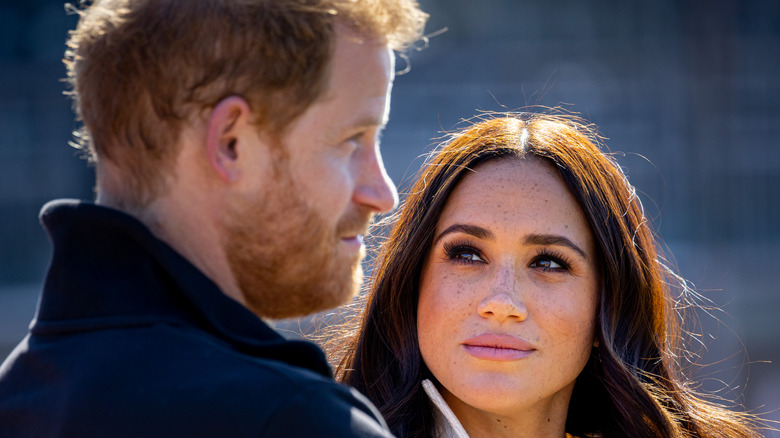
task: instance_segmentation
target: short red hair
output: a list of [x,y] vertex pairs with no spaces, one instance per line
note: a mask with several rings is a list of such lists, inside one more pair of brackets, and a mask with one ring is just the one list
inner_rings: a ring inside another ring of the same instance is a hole
[[367,37],[384,39],[394,49],[401,50],[420,38],[427,16],[414,0],[96,0],[90,7],[77,12],[81,17],[76,29],[71,33],[65,58],[75,111],[84,126],[75,139],[95,161],[109,159],[121,169],[126,186],[123,202],[136,207],[144,206],[164,189],[164,169],[169,168],[178,152],[176,147],[183,125],[193,117],[210,108],[229,95],[239,95],[246,99],[255,115],[257,127],[278,135],[323,92],[333,48],[335,19],[345,23]]

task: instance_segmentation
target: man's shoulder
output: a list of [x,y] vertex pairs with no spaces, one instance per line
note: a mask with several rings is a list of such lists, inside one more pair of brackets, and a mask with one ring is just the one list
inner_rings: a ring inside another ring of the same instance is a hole
[[[9,378],[21,383],[12,391],[7,384],[2,392],[15,402],[13,419],[19,430],[42,427],[36,419],[45,413],[51,424],[77,431],[73,436],[141,436],[149,433],[159,436],[389,436],[378,413],[361,395],[321,374],[287,363],[279,356],[266,357],[256,352],[243,352],[209,335],[184,327],[159,324],[151,327],[94,332],[49,339],[31,339],[7,368]],[[86,429],[92,434],[82,435]]]
[[316,384],[298,391],[279,405],[277,409],[267,417],[267,421],[263,426],[263,436],[272,437],[282,436],[289,437],[346,437],[392,437],[380,413],[364,396],[353,389],[334,382],[330,385]]
[[254,380],[268,378],[280,384],[294,385],[298,382],[318,381],[325,382],[333,382],[330,377],[290,363],[295,362],[299,355],[307,355],[309,348],[317,348],[308,343],[278,339],[269,341],[267,347],[260,342],[252,346],[234,346],[207,332],[179,326],[161,326],[150,332],[151,342],[157,343],[157,355],[169,357],[165,359],[175,362],[184,361],[193,365],[193,371],[196,376],[202,373],[213,374],[223,370],[230,370],[232,376],[251,375]]
[[[232,422],[239,423],[250,417],[264,437],[286,436],[291,437],[334,436],[391,437],[378,410],[358,391],[333,381],[333,379],[284,361],[284,356],[265,357],[237,351],[196,332],[182,331],[176,334],[194,343],[190,348],[186,342],[176,342],[181,347],[205,354],[200,363],[200,370],[189,374],[195,381],[206,380],[195,386],[211,388],[214,392],[213,403],[236,415]],[[293,348],[287,354],[294,354]],[[210,348],[200,348],[205,344]]]
[[169,391],[185,393],[189,390],[203,392],[231,392],[234,399],[242,397],[252,398],[275,399],[281,398],[290,391],[272,391],[280,388],[295,389],[313,384],[336,385],[331,378],[305,368],[291,364],[299,353],[299,348],[305,350],[313,346],[281,340],[274,340],[266,350],[260,341],[251,351],[237,347],[207,332],[184,325],[160,323],[151,326],[109,330],[98,330],[75,337],[71,342],[61,339],[63,348],[80,355],[84,359],[74,359],[90,374],[85,378],[90,381],[99,381],[97,375],[101,372],[113,373],[118,366],[122,368],[128,387],[134,382],[146,382],[147,390],[142,395],[159,391]]
[[[184,351],[175,362],[198,363],[187,370],[184,379],[192,383],[191,389],[186,396],[190,411],[194,412],[205,407],[224,411],[233,425],[246,424],[248,420],[252,427],[257,427],[258,436],[274,437],[278,436],[295,437],[329,436],[390,437],[389,433],[379,412],[362,394],[327,377],[307,369],[287,363],[283,355],[266,356],[239,351],[214,339],[196,332],[171,328],[169,335],[181,338],[174,343]],[[295,355],[295,349],[289,349],[286,354]],[[181,372],[170,371],[180,376]]]

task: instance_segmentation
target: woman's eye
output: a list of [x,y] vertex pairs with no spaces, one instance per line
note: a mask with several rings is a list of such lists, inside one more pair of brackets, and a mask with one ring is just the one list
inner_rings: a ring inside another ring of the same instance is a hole
[[448,259],[455,262],[466,263],[484,263],[485,261],[480,252],[473,247],[462,245],[454,245],[444,244],[444,251]]
[[543,259],[535,261],[532,265],[533,266],[540,267],[546,269],[557,269],[562,268],[562,266],[553,260],[549,259]]
[[550,255],[543,254],[539,254],[532,262],[530,265],[533,268],[538,268],[545,272],[549,271],[560,272],[565,272],[569,271],[569,264],[562,257],[558,257]]
[[471,261],[483,261],[483,260],[479,255],[474,252],[466,251],[465,251],[458,253],[454,254],[452,258],[456,260]]

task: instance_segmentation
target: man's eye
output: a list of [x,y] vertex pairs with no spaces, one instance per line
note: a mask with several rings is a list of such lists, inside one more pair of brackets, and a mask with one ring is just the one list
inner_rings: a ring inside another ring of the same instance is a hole
[[356,133],[347,139],[347,142],[352,143],[356,145],[360,145],[369,142],[373,140],[372,134],[367,131],[361,131]]

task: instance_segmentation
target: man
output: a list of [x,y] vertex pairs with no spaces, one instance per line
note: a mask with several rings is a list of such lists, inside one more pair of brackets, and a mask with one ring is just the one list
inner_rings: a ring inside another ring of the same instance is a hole
[[78,137],[96,161],[97,202],[55,201],[44,207],[40,217],[55,247],[37,313],[28,335],[0,368],[0,437],[293,436],[390,436],[376,409],[358,393],[333,382],[322,352],[313,344],[283,339],[260,319],[294,317],[334,307],[349,299],[358,284],[363,235],[373,214],[390,210],[398,203],[395,189],[385,172],[378,149],[378,136],[386,122],[394,68],[392,49],[400,50],[419,38],[426,18],[413,0],[99,0],[83,11],[65,57],[76,110],[85,127]]

